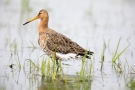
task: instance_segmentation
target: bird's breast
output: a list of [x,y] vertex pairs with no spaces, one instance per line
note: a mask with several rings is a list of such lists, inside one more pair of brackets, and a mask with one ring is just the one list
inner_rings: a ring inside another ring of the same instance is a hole
[[40,47],[44,50],[46,50],[46,43],[49,38],[47,35],[43,34],[44,35],[39,35],[38,44],[39,42]]

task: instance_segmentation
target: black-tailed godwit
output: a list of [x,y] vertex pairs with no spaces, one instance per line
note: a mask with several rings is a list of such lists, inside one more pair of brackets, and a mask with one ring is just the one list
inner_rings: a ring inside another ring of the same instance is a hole
[[23,24],[24,25],[37,19],[40,19],[40,23],[38,27],[38,31],[39,35],[38,42],[40,46],[46,54],[52,57],[56,56],[56,62],[58,65],[58,60],[71,59],[75,59],[82,58],[85,54],[86,56],[86,58],[90,59],[90,56],[94,53],[92,52],[87,50],[78,45],[76,42],[74,42],[70,39],[64,35],[61,34],[52,29],[51,30],[48,26],[49,16],[47,11],[43,9],[44,10],[40,10],[37,16],[34,18]]

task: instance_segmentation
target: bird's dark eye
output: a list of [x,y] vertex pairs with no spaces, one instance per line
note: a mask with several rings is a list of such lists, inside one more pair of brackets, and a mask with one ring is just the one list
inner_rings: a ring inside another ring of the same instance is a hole
[[40,12],[39,14],[41,14]]

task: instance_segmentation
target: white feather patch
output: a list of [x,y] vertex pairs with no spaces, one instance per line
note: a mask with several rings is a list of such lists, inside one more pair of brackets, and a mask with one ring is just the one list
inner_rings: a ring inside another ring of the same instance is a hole
[[57,56],[61,59],[63,60],[76,59],[82,58],[83,57],[78,55],[77,57],[77,54],[71,53],[66,54],[56,53],[56,57]]

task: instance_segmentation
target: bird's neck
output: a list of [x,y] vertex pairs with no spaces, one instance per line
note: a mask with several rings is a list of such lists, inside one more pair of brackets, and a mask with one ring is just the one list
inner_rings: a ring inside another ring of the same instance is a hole
[[48,23],[49,19],[47,18],[43,18],[45,19],[41,19],[39,26],[46,28],[48,28]]
[[43,33],[47,32],[48,28],[48,19],[42,19],[40,22],[39,26],[38,27],[38,33],[42,33],[45,32]]

